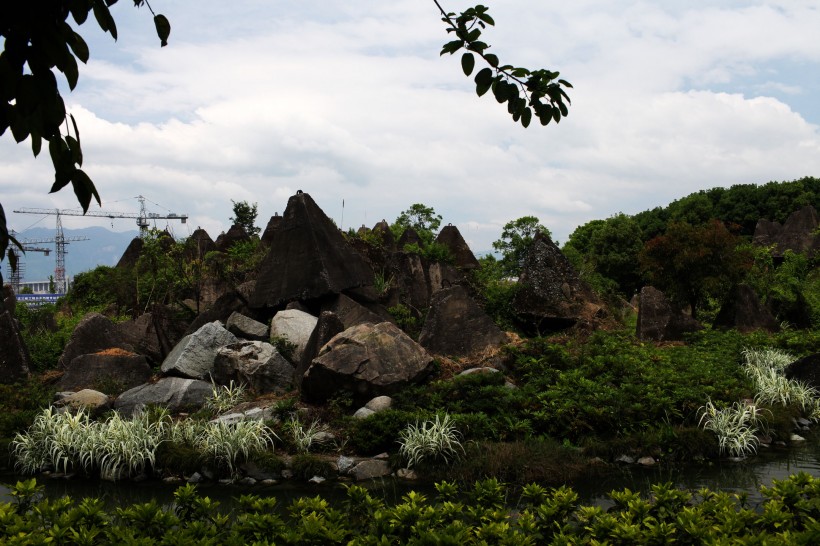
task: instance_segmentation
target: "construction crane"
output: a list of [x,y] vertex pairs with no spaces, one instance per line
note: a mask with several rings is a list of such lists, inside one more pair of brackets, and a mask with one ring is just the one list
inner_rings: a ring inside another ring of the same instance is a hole
[[[57,260],[57,264],[55,270],[55,293],[64,294],[67,289],[65,273],[65,245],[71,242],[90,240],[88,237],[81,236],[65,237],[62,233],[61,224],[57,236],[52,238],[23,239],[20,242],[24,252],[41,252],[48,256],[52,250],[48,248],[33,246],[38,244],[55,243]],[[17,267],[12,269],[9,262],[9,275],[11,284],[16,294],[19,294],[21,284],[25,269],[24,264],[20,258],[18,249],[14,245],[10,245],[11,251],[15,254]]]
[[179,219],[182,223],[186,223],[188,215],[171,213],[164,215],[153,213],[147,213],[145,205],[146,198],[140,195],[136,197],[140,203],[140,213],[93,211],[84,212],[74,209],[56,209],[24,208],[12,211],[16,213],[47,215],[56,215],[56,234],[54,240],[56,247],[56,257],[57,265],[55,269],[55,283],[59,293],[65,293],[67,286],[65,274],[65,244],[77,240],[87,240],[87,238],[68,238],[64,237],[61,216],[77,216],[114,218],[135,218],[140,231],[140,236],[144,237],[147,233],[151,220],[164,219]]
[[187,222],[188,214],[178,214],[170,212],[166,215],[162,215],[155,213],[147,213],[145,204],[146,198],[141,195],[136,197],[140,203],[140,212],[136,213],[100,211],[90,210],[85,213],[76,209],[57,209],[23,208],[12,212],[19,213],[51,215],[56,215],[58,226],[60,223],[60,216],[70,216],[103,217],[112,219],[123,218],[132,218],[136,219],[136,223],[139,228],[141,237],[145,236],[150,226],[150,221],[154,220],[165,219],[180,220],[183,224]]

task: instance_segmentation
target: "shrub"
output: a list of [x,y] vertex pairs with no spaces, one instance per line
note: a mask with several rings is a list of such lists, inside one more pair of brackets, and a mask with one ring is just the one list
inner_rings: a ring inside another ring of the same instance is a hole
[[426,413],[422,414],[392,409],[388,409],[369,416],[364,419],[350,419],[348,431],[348,445],[354,452],[364,455],[374,455],[385,452],[395,452],[398,447],[396,440],[403,429],[410,423],[427,417]]
[[296,478],[304,480],[308,480],[315,476],[326,478],[330,477],[334,471],[331,463],[314,455],[308,454],[300,454],[293,457],[291,464],[291,470]]

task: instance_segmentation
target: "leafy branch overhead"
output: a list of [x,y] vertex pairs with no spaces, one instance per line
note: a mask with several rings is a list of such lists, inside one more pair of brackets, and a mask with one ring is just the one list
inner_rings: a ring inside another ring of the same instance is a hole
[[[88,209],[92,196],[100,204],[100,197],[90,177],[81,169],[83,161],[79,132],[73,116],[68,115],[52,68],[62,72],[71,91],[76,87],[79,77],[78,60],[86,64],[90,54],[88,44],[71,26],[69,16],[77,26],[84,24],[92,12],[99,27],[117,40],[116,23],[109,9],[118,0],[56,0],[47,2],[7,2],[3,7],[4,22],[0,30],[5,42],[0,58],[0,90],[5,100],[0,103],[0,136],[9,129],[15,141],[19,143],[30,137],[33,154],[38,157],[44,140],[48,141],[48,149],[54,166],[55,178],[50,192],[59,191],[70,183],[84,211]],[[133,0],[136,7],[146,5],[153,15],[154,24],[162,46],[166,45],[170,32],[170,24],[165,16],[155,13],[146,0]]]
[[437,0],[434,0],[443,16],[442,21],[448,26],[447,32],[455,35],[456,39],[444,44],[440,54],[454,54],[462,49],[461,65],[465,75],[469,76],[473,73],[476,63],[476,54],[490,66],[480,69],[474,78],[477,96],[482,96],[491,90],[498,103],[507,103],[509,113],[515,122],[520,122],[524,127],[528,127],[534,114],[543,126],[553,121],[558,122],[568,115],[568,106],[571,102],[563,88],[573,88],[566,80],[558,79],[559,73],[543,69],[534,70],[508,65],[501,65],[498,56],[487,51],[491,46],[480,40],[483,30],[489,25],[494,26],[495,22],[489,14],[486,6],[480,5],[470,8],[458,15],[444,10]]

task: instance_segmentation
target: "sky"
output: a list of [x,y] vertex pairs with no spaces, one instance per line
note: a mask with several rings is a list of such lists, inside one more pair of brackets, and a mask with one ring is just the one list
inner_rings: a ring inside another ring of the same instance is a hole
[[[446,224],[455,224],[475,252],[489,250],[507,222],[526,215],[537,216],[561,244],[578,225],[620,213],[635,214],[703,189],[820,175],[820,5],[814,2],[572,0],[568,2],[485,0],[496,23],[482,35],[502,64],[556,70],[572,84],[570,114],[557,125],[520,127],[490,95],[479,98],[460,67],[460,55],[439,57],[440,46],[450,39],[433,0],[151,0],[152,9],[169,17],[172,28],[168,46],[161,49],[149,11],[122,0],[111,8],[120,32],[116,43],[91,20],[77,28],[91,47],[91,60],[81,68],[78,87],[63,97],[79,125],[85,160],[83,167],[97,185],[105,211],[138,212],[137,195],[145,195],[149,212],[188,214],[188,224],[168,223],[177,237],[184,237],[199,226],[215,237],[230,227],[231,200],[258,203],[258,225],[263,228],[272,214],[283,214],[289,196],[302,189],[343,229],[393,220],[414,202],[433,207]],[[54,175],[47,152],[34,159],[28,143],[17,145],[8,133],[0,139],[0,198],[14,230],[53,225],[55,218],[12,213],[22,207],[77,209],[71,188],[48,195]],[[133,221],[64,217],[66,227],[99,225],[119,231],[136,229]],[[461,1],[439,0],[445,9],[457,12],[475,4]]]

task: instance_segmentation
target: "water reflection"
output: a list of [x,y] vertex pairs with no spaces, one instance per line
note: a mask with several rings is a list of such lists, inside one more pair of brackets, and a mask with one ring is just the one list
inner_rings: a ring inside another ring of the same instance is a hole
[[[763,450],[756,456],[740,462],[724,460],[680,467],[663,467],[615,466],[592,477],[570,484],[579,494],[583,503],[600,505],[605,508],[611,505],[606,495],[611,491],[627,488],[647,494],[654,483],[671,482],[678,487],[694,490],[705,488],[747,495],[749,504],[754,508],[764,500],[759,491],[761,485],[770,485],[773,480],[781,480],[801,471],[820,477],[820,438],[813,437],[799,447]],[[93,496],[103,499],[107,505],[113,507],[145,502],[154,499],[165,505],[172,503],[174,492],[180,484],[167,484],[155,481],[114,483],[97,480],[73,479],[41,479],[47,497],[56,498],[67,495],[77,498]],[[238,496],[249,493],[264,496],[275,496],[283,508],[299,497],[320,495],[332,502],[345,498],[344,488],[337,483],[313,484],[286,482],[280,485],[247,487],[206,484],[198,486],[200,493],[220,502],[223,508],[230,508]],[[415,490],[434,496],[434,490],[430,484],[423,485],[391,480],[376,480],[364,484],[373,494],[389,503],[398,502],[409,490]],[[16,482],[20,476],[0,473],[0,501],[10,501],[9,488],[3,485]]]

